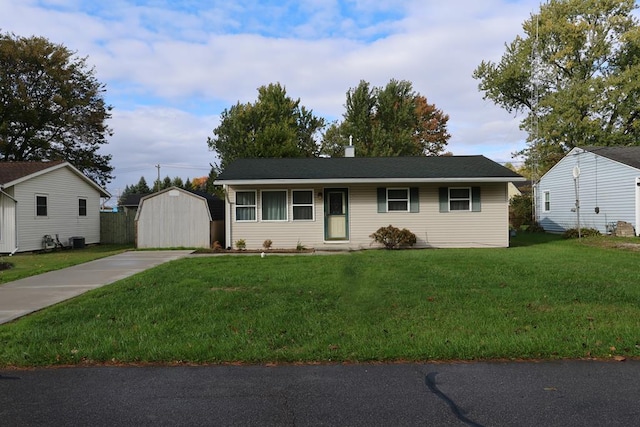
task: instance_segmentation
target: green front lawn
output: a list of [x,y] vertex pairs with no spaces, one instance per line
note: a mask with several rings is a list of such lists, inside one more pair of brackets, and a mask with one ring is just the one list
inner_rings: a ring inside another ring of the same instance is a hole
[[[203,363],[334,362],[522,358],[640,357],[640,287],[638,271],[640,253],[633,247],[614,244],[604,238],[566,241],[549,235],[518,236],[509,249],[457,249],[393,251],[375,250],[348,254],[280,256],[222,256],[190,258],[174,261],[9,324],[0,325],[0,366],[93,363]],[[640,243],[637,238],[621,242]]]

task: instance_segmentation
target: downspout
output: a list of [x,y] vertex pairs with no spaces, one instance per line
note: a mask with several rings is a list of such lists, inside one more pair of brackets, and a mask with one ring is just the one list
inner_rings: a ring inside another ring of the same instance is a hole
[[225,217],[225,248],[231,247],[232,238],[231,233],[231,203],[229,199],[228,188],[227,184],[223,184],[223,188],[225,199],[225,210],[226,208]]

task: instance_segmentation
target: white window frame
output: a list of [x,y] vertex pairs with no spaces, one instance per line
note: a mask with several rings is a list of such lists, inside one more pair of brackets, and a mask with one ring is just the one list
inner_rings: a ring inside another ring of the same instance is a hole
[[[261,190],[260,199],[260,222],[287,222],[289,214],[288,209],[289,204],[288,191],[285,189],[270,189],[266,190]],[[284,219],[264,219],[264,199],[263,195],[266,193],[284,193],[285,197],[285,206],[284,204],[285,209],[284,211],[285,215]]]
[[[303,221],[310,222],[315,221],[315,204],[314,189],[291,189],[291,211],[292,221],[299,222],[305,222]],[[311,204],[305,203],[300,203],[296,204],[294,201],[294,192],[306,192],[311,193]],[[299,219],[295,219],[295,207],[311,207],[311,214],[312,212],[311,218]]]
[[[241,190],[235,192],[235,198],[236,200],[234,212],[235,212],[235,222],[257,222],[258,215],[257,204],[257,190]],[[246,204],[239,205],[238,202],[238,196],[237,198],[238,193],[254,193],[254,203],[250,205],[244,205]],[[254,215],[254,219],[238,219],[238,208],[253,208]]]
[[[391,187],[386,189],[386,208],[387,212],[410,212],[411,206],[411,198],[410,189],[407,187]],[[390,198],[389,191],[400,190],[405,191],[406,195],[406,198]],[[390,209],[390,202],[400,202],[406,202],[406,209]]]
[[[471,212],[473,208],[473,193],[471,187],[448,187],[448,194],[449,198],[448,203],[449,212]],[[468,197],[462,198],[453,198],[451,194],[452,190],[468,190]],[[452,202],[456,202],[459,201],[468,201],[468,209],[452,209]]]
[[543,192],[543,198],[542,202],[543,208],[543,212],[548,212],[551,210],[550,191],[549,192],[548,190]]
[[[49,205],[48,198],[49,200],[48,194],[35,194],[34,199],[34,207],[35,211],[34,213],[36,218],[48,218],[49,216]],[[38,198],[40,198],[41,197],[45,199],[45,204],[46,214],[44,215],[39,215],[38,212]]]

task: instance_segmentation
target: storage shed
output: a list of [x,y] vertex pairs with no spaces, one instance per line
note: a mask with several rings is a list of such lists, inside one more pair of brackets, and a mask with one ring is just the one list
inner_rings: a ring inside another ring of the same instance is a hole
[[220,221],[224,218],[214,218],[215,211],[223,211],[216,206],[225,203],[211,195],[198,194],[176,187],[172,187],[149,195],[142,198],[136,214],[136,227],[137,233],[136,244],[137,248],[170,248],[177,247],[200,248],[209,248],[213,240],[214,221]]

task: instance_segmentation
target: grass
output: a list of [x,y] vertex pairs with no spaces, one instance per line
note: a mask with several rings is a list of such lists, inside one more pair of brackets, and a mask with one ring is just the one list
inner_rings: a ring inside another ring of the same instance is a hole
[[91,363],[295,363],[391,361],[581,358],[640,357],[640,287],[637,282],[640,254],[626,246],[610,245],[605,238],[566,241],[550,235],[528,235],[515,237],[512,248],[387,251],[379,250],[327,256],[224,256],[189,258],[171,262],[11,323],[0,326],[0,366],[32,366]]
[[0,271],[0,285],[7,282],[17,280],[26,277],[83,263],[96,259],[116,254],[132,248],[130,245],[97,245],[93,246],[88,246],[84,249],[62,250],[39,253],[31,253],[17,254],[13,256],[0,256],[0,262],[14,264],[11,269]]

